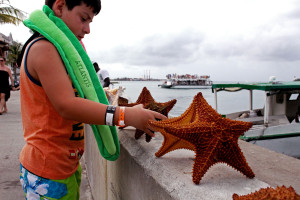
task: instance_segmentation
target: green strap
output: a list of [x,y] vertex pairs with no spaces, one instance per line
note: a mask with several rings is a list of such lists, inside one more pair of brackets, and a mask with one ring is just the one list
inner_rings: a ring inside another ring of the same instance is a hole
[[[82,46],[76,37],[61,19],[55,16],[53,12],[49,7],[45,5],[42,10],[37,10],[31,13],[28,19],[24,20],[24,24],[30,29],[38,32],[50,41],[58,50],[68,72],[73,84],[77,90],[80,97],[89,99],[90,100],[108,105],[109,104],[104,91],[100,83],[90,59]],[[113,161],[119,157],[120,149],[116,126],[96,125],[91,125],[95,137],[101,154],[105,159]]]

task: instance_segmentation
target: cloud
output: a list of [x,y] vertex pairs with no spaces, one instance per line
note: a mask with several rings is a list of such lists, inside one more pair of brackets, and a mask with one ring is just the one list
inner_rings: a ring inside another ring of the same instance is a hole
[[[248,12],[249,8],[243,7],[243,12],[238,12],[239,17],[235,14],[230,17],[230,14],[223,16],[222,13],[209,14],[202,17],[195,17],[192,19],[200,19],[195,22],[188,19],[189,24],[184,24],[175,23],[178,29],[174,28],[167,30],[161,27],[148,27],[152,25],[148,23],[147,28],[137,29],[145,31],[140,31],[128,29],[128,32],[122,32],[121,36],[108,34],[108,38],[113,36],[115,43],[110,43],[105,48],[104,41],[98,42],[102,46],[89,53],[93,59],[99,60],[103,67],[109,68],[112,75],[116,77],[142,77],[145,71],[151,69],[151,75],[154,77],[164,78],[167,73],[188,73],[207,74],[211,75],[213,80],[240,81],[259,81],[268,80],[269,76],[273,75],[277,76],[279,80],[290,80],[295,76],[300,76],[298,68],[300,61],[300,17],[300,5],[296,0],[292,6],[291,2],[285,3],[267,1],[259,9],[254,1],[251,9],[260,12],[255,14]],[[134,35],[138,32],[142,32],[144,34]],[[120,40],[125,35],[127,39]],[[271,2],[273,7],[269,7]],[[114,33],[121,33],[116,31]]]
[[300,37],[299,39],[300,31],[300,15],[289,15],[291,16],[279,17],[272,21],[267,24],[261,26],[257,29],[251,33],[246,34],[237,36],[225,37],[218,41],[214,40],[213,42],[205,44],[204,49],[205,54],[213,58],[225,59],[232,58],[240,58],[258,61],[289,62],[300,61]]
[[130,65],[154,66],[161,66],[176,65],[176,63],[188,63],[192,62],[196,59],[195,55],[199,50],[203,41],[204,41],[203,34],[192,30],[186,30],[179,33],[161,34],[156,34],[147,37],[133,44],[129,45],[116,46],[109,51],[96,53],[101,56],[103,62],[112,63],[122,63]]
[[[239,35],[225,36],[221,38],[211,40],[204,33],[191,29],[183,31],[179,33],[159,34],[158,33],[147,37],[135,43],[128,45],[123,45],[117,46],[108,51],[102,52],[97,52],[97,55],[102,55],[99,59],[106,63],[122,63],[129,66],[145,66],[160,67],[192,64],[204,59],[231,60],[237,59],[257,61],[273,61],[292,62],[300,60],[300,40],[299,36],[300,32],[300,26],[294,26],[299,23],[300,15],[287,15],[284,17],[280,17],[267,24],[263,25],[251,33],[244,35]],[[292,24],[290,20],[291,16],[294,19]]]
[[232,58],[241,59],[246,59],[260,61],[277,61],[292,62],[300,60],[300,39],[299,37],[300,31],[289,35],[270,35],[258,34],[254,37],[250,39],[246,40],[242,38],[231,38],[225,41],[222,41],[218,43],[205,44],[204,51],[206,55],[212,58],[225,59],[234,59]]
[[285,14],[285,17],[289,18],[291,20],[296,19],[294,20],[299,20],[300,18],[300,5],[298,1],[296,0],[294,1],[293,2],[293,8],[289,13]]

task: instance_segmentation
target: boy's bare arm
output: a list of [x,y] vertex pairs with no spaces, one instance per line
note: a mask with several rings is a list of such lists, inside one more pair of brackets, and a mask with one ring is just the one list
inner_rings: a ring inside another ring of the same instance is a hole
[[72,86],[71,81],[68,75],[59,54],[54,46],[50,42],[42,40],[35,43],[31,48],[28,55],[27,66],[29,72],[34,79],[38,80],[41,84],[47,95],[52,104],[59,114],[65,118],[69,119],[83,122],[87,123],[100,124],[104,124],[104,114],[106,109],[105,105],[97,103],[81,98],[76,98]]
[[[37,80],[40,81],[47,95],[54,107],[61,116],[68,119],[91,124],[105,124],[105,119],[106,105],[98,103],[85,99],[75,97],[74,91],[72,87],[70,79],[66,71],[63,63],[55,47],[50,42],[42,40],[35,43],[31,48],[28,55],[27,65],[29,73]],[[150,135],[152,135],[148,128],[147,121],[150,119],[154,120],[156,118],[163,119],[166,117],[153,111],[143,109],[140,105],[132,108],[126,108],[125,117],[125,121],[126,125],[133,126],[141,130],[143,130]],[[116,124],[118,120],[119,108],[117,108],[114,119]]]

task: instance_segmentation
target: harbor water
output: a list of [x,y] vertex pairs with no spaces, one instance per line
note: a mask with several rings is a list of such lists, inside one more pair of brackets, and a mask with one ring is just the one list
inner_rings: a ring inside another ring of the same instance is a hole
[[[116,84],[114,84],[114,88],[121,86],[125,88],[124,96],[129,99],[130,102],[136,102],[136,101],[142,90],[144,86],[149,90],[153,97],[157,102],[166,102],[176,98],[177,102],[173,108],[170,112],[170,116],[178,116],[182,114],[189,106],[192,102],[194,97],[197,93],[201,92],[203,96],[210,105],[215,108],[214,94],[211,89],[170,89],[162,88],[158,86],[162,82],[156,81],[121,81]],[[218,92],[218,112],[221,114],[226,114],[240,111],[249,109],[249,91],[244,90],[232,93],[230,92]],[[253,91],[253,108],[262,108],[264,105],[264,91]]]

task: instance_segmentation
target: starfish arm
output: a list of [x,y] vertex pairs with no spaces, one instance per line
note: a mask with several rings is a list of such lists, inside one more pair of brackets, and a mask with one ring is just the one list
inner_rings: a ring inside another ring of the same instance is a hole
[[152,137],[147,134],[141,130],[137,129],[136,128],[135,137],[136,140],[139,139],[144,133],[145,135],[146,142],[150,142],[152,138]]
[[199,92],[194,98],[193,103],[196,104],[197,111],[199,115],[202,120],[203,121],[208,122],[212,122],[222,118],[221,114],[220,114],[214,109],[209,105],[203,96],[201,92]]
[[194,150],[194,146],[190,143],[186,141],[182,140],[177,137],[167,133],[163,131],[162,133],[164,140],[162,145],[159,150],[155,153],[156,157],[160,157],[172,151],[179,149],[183,149]]
[[178,100],[174,99],[167,102],[163,103],[158,103],[156,102],[159,106],[161,109],[160,108],[161,112],[159,113],[165,114],[163,115],[168,116],[168,114],[172,108],[173,108],[177,101]]
[[216,139],[212,139],[208,144],[203,147],[202,146],[198,147],[196,147],[196,156],[193,168],[193,181],[195,184],[199,184],[202,178],[209,168],[216,163],[215,157],[216,151],[218,144],[218,140]]
[[144,133],[142,130],[136,129],[135,135],[135,139],[139,139]]
[[240,148],[237,143],[238,142],[226,142],[228,143],[223,143],[223,147],[222,151],[219,151],[219,155],[218,156],[220,159],[220,161],[225,163],[232,167],[243,174],[249,178],[254,178],[255,175],[250,167],[247,162]]
[[170,125],[174,126],[177,125],[182,126],[180,125],[185,124],[193,122],[195,119],[195,112],[194,114],[195,109],[194,105],[191,105],[183,114],[177,117],[172,117],[161,121],[157,121],[151,120],[147,123],[156,131],[161,132],[161,131],[166,125]]
[[151,141],[152,137],[149,135],[145,133],[146,138],[145,136],[146,142],[150,143],[149,142]]
[[199,123],[193,122],[195,123],[185,124],[181,126],[178,125],[174,126],[169,125],[165,126],[164,130],[169,133],[187,141],[194,144],[200,143],[210,139],[211,138],[213,138],[213,135],[211,134],[212,130],[212,126],[210,124],[204,123]]
[[154,101],[154,99],[151,94],[149,90],[145,87],[144,87],[141,93],[140,94],[140,95],[137,100],[136,103],[141,104],[152,102]]
[[231,137],[232,137],[236,140],[247,131],[251,128],[253,124],[250,122],[246,122],[224,118],[225,119],[222,119],[229,128],[230,126]]

